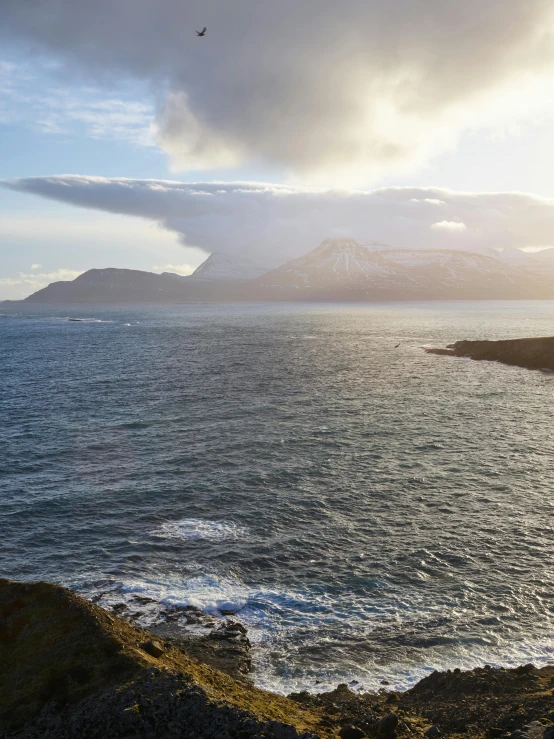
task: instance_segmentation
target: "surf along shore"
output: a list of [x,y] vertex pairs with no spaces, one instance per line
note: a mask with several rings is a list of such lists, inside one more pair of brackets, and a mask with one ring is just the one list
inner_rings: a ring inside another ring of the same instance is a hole
[[[216,637],[194,642],[153,634],[59,586],[47,583],[23,583],[0,579],[0,737],[30,739],[98,738],[201,739],[295,738],[388,739],[433,739],[443,736],[495,739],[554,739],[554,666],[537,669],[531,664],[514,669],[497,669],[487,666],[463,673],[459,670],[431,674],[407,692],[389,691],[385,684],[379,692],[355,693],[344,683],[329,693],[312,694],[304,692],[284,697],[258,689],[248,680],[248,640],[244,629],[234,618],[215,626]],[[214,650],[209,641],[222,642],[221,650]]]

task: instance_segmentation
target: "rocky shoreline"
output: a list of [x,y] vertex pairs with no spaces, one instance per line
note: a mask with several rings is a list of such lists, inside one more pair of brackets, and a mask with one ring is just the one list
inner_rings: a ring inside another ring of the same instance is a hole
[[[255,688],[248,680],[250,645],[244,628],[233,618],[215,619],[193,608],[170,608],[154,634],[133,624],[134,607],[112,605],[112,613],[54,584],[0,581],[0,738],[5,739],[134,739],[249,739],[332,739],[437,739],[442,736],[475,739],[554,739],[554,666],[538,669],[529,664],[512,670],[486,666],[466,672],[458,670],[431,674],[405,693],[388,690],[386,684],[378,692],[355,692],[344,683],[329,693],[312,694],[306,691],[283,697]],[[197,636],[162,632],[173,624],[187,620],[201,631]],[[148,607],[148,599],[137,598],[136,606]]]
[[461,340],[449,345],[445,348],[424,348],[426,353],[459,357],[468,357],[475,360],[482,360],[495,361],[510,365],[522,367],[529,369],[554,371],[554,337],[540,337],[536,338],[528,338],[492,341],[484,340],[479,341]]
[[163,605],[153,598],[141,595],[134,595],[126,602],[105,602],[107,596],[112,596],[111,591],[100,591],[91,598],[91,602],[104,608],[111,613],[132,624],[146,629],[156,636],[160,637],[199,660],[237,679],[247,679],[252,667],[252,650],[246,627],[235,618],[231,612],[222,612],[220,616],[209,614],[194,606]]

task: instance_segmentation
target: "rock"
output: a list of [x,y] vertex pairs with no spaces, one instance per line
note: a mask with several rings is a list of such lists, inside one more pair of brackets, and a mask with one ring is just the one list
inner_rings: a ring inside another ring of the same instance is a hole
[[357,727],[352,725],[347,725],[340,729],[338,733],[341,739],[361,739],[367,736],[364,731]]
[[434,739],[437,737],[441,736],[441,732],[439,728],[435,725],[432,725],[425,733],[425,737],[428,737],[428,739]]
[[381,680],[381,685],[386,686],[390,685],[390,682],[387,680]]
[[240,641],[245,635],[247,632],[244,626],[243,626],[237,622],[226,624],[224,624],[210,632],[209,638],[213,640],[236,640]]
[[475,360],[497,361],[506,364],[539,370],[554,370],[554,337],[539,337],[535,338],[512,339],[495,341],[471,341],[465,340],[449,345],[447,349],[424,349],[429,353],[462,357],[467,356]]
[[543,724],[538,721],[534,721],[529,724],[524,726],[519,730],[514,731],[510,736],[511,739],[543,739],[546,732]]
[[277,721],[269,721],[267,724],[267,729],[271,732],[270,735],[276,739],[295,739],[298,735],[297,731],[293,726]]
[[158,659],[165,651],[159,641],[149,640],[141,645],[141,648],[148,654]]
[[520,667],[515,668],[514,672],[518,675],[526,675],[530,674],[534,672],[536,668],[535,667],[532,663],[527,663],[529,664],[518,666]]
[[379,721],[378,728],[378,736],[382,739],[392,739],[395,735],[399,720],[397,715],[394,712],[385,716]]
[[543,739],[554,739],[554,726],[548,726],[545,730],[543,735]]
[[134,728],[138,722],[139,718],[140,708],[138,705],[133,705],[123,710],[122,715],[121,721],[123,726],[130,729]]
[[489,727],[487,734],[490,739],[497,739],[502,736],[505,732],[501,727]]

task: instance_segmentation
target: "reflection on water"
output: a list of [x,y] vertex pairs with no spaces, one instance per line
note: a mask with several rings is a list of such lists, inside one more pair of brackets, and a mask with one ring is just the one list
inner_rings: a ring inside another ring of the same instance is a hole
[[[326,306],[178,306],[93,308],[2,307],[0,326],[3,383],[0,398],[2,572],[7,577],[52,580],[80,588],[87,596],[100,591],[119,603],[141,592],[163,602],[237,611],[256,643],[256,679],[260,685],[283,689],[356,678],[367,688],[385,678],[402,687],[433,668],[492,662],[549,661],[553,656],[553,503],[552,376],[497,364],[427,355],[419,348],[465,338],[501,338],[552,334],[554,303],[488,303]],[[97,320],[68,322],[68,315]]]

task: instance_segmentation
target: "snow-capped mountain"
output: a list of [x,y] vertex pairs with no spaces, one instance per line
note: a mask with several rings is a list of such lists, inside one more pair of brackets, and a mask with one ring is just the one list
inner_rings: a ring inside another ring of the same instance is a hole
[[188,279],[201,280],[248,280],[257,278],[277,265],[269,263],[260,263],[232,257],[214,252],[202,263]]
[[386,248],[368,248],[351,239],[326,240],[313,251],[262,276],[256,282],[272,290],[274,295],[295,294],[299,296],[303,292],[308,298],[335,299],[354,299],[481,298],[554,297],[554,281],[546,279],[523,268],[516,268],[497,258],[477,253],[451,250],[417,250]]

